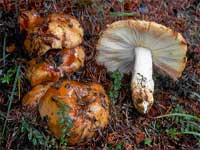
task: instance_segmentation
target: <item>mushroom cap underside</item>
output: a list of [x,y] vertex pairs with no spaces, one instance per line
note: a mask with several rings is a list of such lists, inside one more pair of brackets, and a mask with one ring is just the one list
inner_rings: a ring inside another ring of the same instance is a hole
[[107,29],[103,32],[98,42],[97,47],[98,52],[97,59],[98,63],[104,64],[109,71],[113,71],[118,70],[123,73],[132,72],[134,65],[134,54],[135,56],[134,49],[137,47],[143,47],[147,49],[151,50],[154,65],[160,69],[163,72],[168,75],[175,80],[180,77],[185,67],[186,61],[186,57],[187,45],[184,39],[181,34],[172,30],[168,28],[163,25],[153,22],[144,21],[136,20],[121,20],[123,21],[118,21],[108,25]]

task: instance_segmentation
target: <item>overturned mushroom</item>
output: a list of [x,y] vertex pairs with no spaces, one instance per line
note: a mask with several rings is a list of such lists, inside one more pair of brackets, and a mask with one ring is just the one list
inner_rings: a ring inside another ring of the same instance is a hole
[[51,51],[43,56],[38,58],[34,58],[30,61],[28,63],[26,74],[27,79],[30,81],[32,86],[34,86],[43,82],[48,81],[58,81],[63,75],[63,73],[70,73],[77,70],[78,69],[84,65],[84,61],[85,55],[84,50],[81,46],[71,49],[64,49],[60,51]]
[[35,26],[30,30],[28,31],[27,36],[24,42],[24,46],[27,51],[31,56],[33,54],[38,55],[42,55],[51,49],[52,49],[73,48],[77,46],[82,42],[83,38],[83,30],[80,24],[76,19],[75,17],[69,16],[62,13],[53,13],[55,14],[51,14],[45,18],[43,18],[43,24],[39,26]]
[[[94,137],[97,132],[105,128],[109,121],[109,100],[102,86],[96,83],[83,84],[79,82],[73,81],[64,81],[62,82],[58,82],[55,84],[44,93],[44,88],[42,85],[41,88],[42,94],[36,93],[40,95],[44,95],[40,98],[39,105],[39,111],[42,118],[46,118],[49,128],[56,137],[59,138],[63,137],[67,140],[69,144],[79,144],[84,143]],[[24,102],[25,106],[35,104],[35,97],[34,100],[31,96],[33,92],[30,91],[25,98]],[[70,127],[65,127],[65,124],[60,123],[65,121],[69,121],[67,122],[73,125]]]
[[104,64],[109,71],[113,71],[118,70],[122,73],[132,72],[132,79],[131,83],[132,91],[132,99],[135,106],[138,111],[142,113],[147,113],[151,107],[153,103],[154,99],[153,100],[154,82],[152,76],[153,69],[152,71],[153,64],[160,70],[175,80],[180,77],[185,67],[186,61],[186,57],[187,45],[184,39],[181,34],[174,31],[162,25],[158,24],[154,22],[141,21],[137,20],[126,20],[122,21],[118,21],[108,26],[108,27],[103,33],[98,42],[97,48],[99,53],[97,60],[99,63]]

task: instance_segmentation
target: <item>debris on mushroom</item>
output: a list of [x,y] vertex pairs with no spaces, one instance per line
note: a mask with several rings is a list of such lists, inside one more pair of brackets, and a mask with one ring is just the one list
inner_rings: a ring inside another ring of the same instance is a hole
[[[39,105],[39,111],[42,118],[47,117],[47,121],[50,131],[58,138],[64,137],[68,142],[70,144],[77,144],[84,143],[96,135],[97,131],[104,129],[107,125],[109,121],[109,100],[102,86],[96,83],[85,84],[75,81],[62,81],[64,82],[59,82],[47,90],[45,94],[41,99]],[[60,120],[64,121],[64,120],[69,122],[73,125],[70,127],[65,127],[65,125],[59,124]],[[61,130],[65,128],[67,129],[64,133],[63,130]]]
[[40,84],[36,86],[23,97],[22,104],[23,106],[27,106],[35,108],[37,105],[38,107],[41,98],[46,92],[53,84],[53,82],[46,82],[48,83]]
[[20,12],[20,16],[19,16],[18,20],[20,27],[20,31],[24,31],[22,30],[29,31],[33,29],[33,28],[39,25],[42,25],[43,21],[43,19],[40,15],[36,10],[32,9],[33,10],[24,10]]
[[50,55],[49,53],[44,55],[44,56],[36,58],[34,58],[30,61],[28,63],[26,72],[26,76],[27,78],[30,82],[32,86],[34,86],[43,82],[48,81],[58,81],[63,75],[63,73],[70,73],[77,70],[78,69],[84,65],[84,61],[85,55],[84,50],[83,48],[79,46],[79,47],[68,49],[64,49],[60,51],[50,51]]
[[24,46],[27,51],[30,55],[34,54],[39,56],[45,54],[48,50],[52,49],[73,48],[77,46],[82,42],[83,38],[83,30],[80,24],[76,19],[75,17],[69,16],[62,13],[54,13],[49,15],[45,18],[43,18],[43,23],[42,25],[33,27],[27,34],[27,36],[24,42]]
[[100,64],[104,64],[108,71],[113,71],[118,70],[122,73],[132,72],[132,79],[131,83],[132,91],[132,98],[134,105],[139,112],[143,113],[147,113],[151,107],[154,101],[153,95],[154,89],[154,82],[152,77],[153,71],[153,64],[160,70],[170,77],[175,80],[180,77],[185,67],[186,63],[186,57],[187,45],[184,39],[181,34],[174,31],[164,26],[154,22],[143,21],[137,20],[123,20],[112,23],[103,33],[98,42],[97,48],[98,50],[98,55],[97,60]]

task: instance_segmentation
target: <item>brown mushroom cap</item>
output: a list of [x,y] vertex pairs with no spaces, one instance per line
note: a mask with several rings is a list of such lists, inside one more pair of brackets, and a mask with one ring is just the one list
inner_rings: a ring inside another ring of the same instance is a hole
[[69,73],[75,71],[84,65],[84,61],[85,55],[84,50],[81,46],[71,49],[64,49],[58,52],[52,51],[49,53],[44,55],[44,57],[37,58],[33,58],[32,60],[28,62],[28,64],[26,72],[26,76],[29,81],[30,81],[32,86],[34,86],[43,82],[48,81],[58,81],[61,76],[63,76],[63,73]]
[[80,46],[77,46],[79,47],[69,49],[65,49],[60,52],[62,56],[62,62],[60,66],[60,69],[64,72],[68,73],[73,72],[80,68],[80,67],[84,66],[85,55],[84,48]]
[[60,77],[60,71],[53,66],[52,64],[47,64],[49,63],[42,61],[44,62],[37,62],[37,58],[36,58],[32,59],[32,60],[28,62],[28,66],[26,72],[26,77],[30,82],[32,87],[33,86],[37,85],[45,81],[58,81]]
[[45,18],[44,17],[43,25],[35,27],[30,31],[28,33],[24,43],[24,46],[27,51],[30,55],[34,54],[38,55],[42,55],[51,49],[52,49],[73,48],[77,46],[82,42],[83,38],[83,30],[80,24],[76,19],[75,17],[69,16],[62,13],[55,13],[50,15]]
[[72,121],[73,126],[67,132],[71,133],[67,138],[69,144],[74,144],[83,143],[87,140],[93,138],[97,130],[97,129],[101,129],[105,128],[109,121],[109,101],[108,97],[105,92],[105,91],[101,85],[95,83],[85,84],[74,81],[64,81],[60,83],[59,88],[58,86],[50,88],[46,93],[41,99],[39,106],[39,110],[41,117],[47,116],[48,124],[49,128],[54,134],[57,138],[61,138],[61,128],[59,124],[60,119],[57,113],[59,109],[61,109],[59,103],[62,102],[70,108],[68,114]]
[[18,17],[18,22],[20,26],[20,30],[22,31],[23,30],[29,31],[33,29],[35,27],[42,24],[43,20],[43,19],[36,10],[32,9],[31,11],[25,10],[21,11],[20,14],[19,19]]
[[24,106],[34,107],[38,106],[39,103],[41,98],[46,92],[50,87],[51,86],[53,85],[53,82],[47,82],[49,83],[41,84],[36,86],[23,97],[22,104]]
[[99,40],[97,45],[98,53],[97,61],[102,64],[104,64],[109,71],[113,71],[118,70],[123,73],[132,72],[134,65],[134,49],[137,47],[143,47],[147,49],[151,50],[152,55],[153,59],[153,64],[157,67],[163,72],[168,75],[175,80],[180,77],[185,67],[186,63],[186,57],[187,45],[184,39],[181,34],[174,31],[158,23],[138,20],[121,20],[123,21],[118,21],[108,25],[108,27],[102,34]]

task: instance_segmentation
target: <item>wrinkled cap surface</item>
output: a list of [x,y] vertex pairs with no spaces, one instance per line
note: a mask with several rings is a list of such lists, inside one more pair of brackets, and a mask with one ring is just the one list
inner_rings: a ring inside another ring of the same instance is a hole
[[[106,127],[109,121],[109,101],[108,97],[105,92],[105,91],[101,85],[94,83],[84,84],[79,82],[73,81],[65,81],[57,83],[48,90],[45,95],[41,98],[39,106],[39,111],[42,118],[47,117],[48,122],[47,122],[50,130],[58,139],[63,135],[61,131],[63,127],[61,127],[59,123],[61,119],[57,112],[61,109],[64,113],[68,115],[68,116],[72,122],[72,127],[65,131],[71,134],[66,138],[69,144],[74,144],[85,143],[93,137],[94,137],[98,130],[101,130]],[[60,105],[61,102],[70,109],[64,110],[62,105]]]
[[26,106],[34,108],[38,106],[41,98],[46,92],[53,84],[53,82],[48,82],[44,84],[40,84],[32,88],[31,91],[30,91],[23,97],[22,104],[24,106]]
[[33,10],[28,11],[30,10],[22,10],[20,13],[19,18],[18,16],[18,21],[20,28],[21,31],[26,30],[26,31],[30,31],[35,27],[39,25],[42,25],[43,19],[44,18],[40,16],[40,15],[36,10],[32,9]]
[[83,37],[83,30],[80,24],[75,17],[69,16],[62,13],[53,13],[55,14],[50,14],[46,19],[45,17],[42,25],[33,27],[31,31],[29,31],[26,38],[24,42],[24,46],[27,51],[30,55],[42,55],[51,49],[52,49],[73,48],[77,46],[82,43]]
[[78,46],[79,47],[69,49],[65,49],[58,51],[50,51],[41,57],[35,58],[34,58],[28,62],[26,69],[26,77],[30,82],[32,86],[34,86],[43,82],[48,81],[58,81],[63,75],[63,73],[70,73],[75,71],[84,65],[84,61],[85,57],[84,49],[82,47]]
[[160,24],[153,22],[144,21],[136,20],[124,20],[115,22],[108,26],[106,30],[102,34],[98,42],[97,47],[98,53],[97,60],[100,64],[104,64],[109,71],[113,71],[118,70],[123,73],[130,72],[133,70],[134,64],[134,49],[137,47],[143,47],[151,50],[152,55],[153,59],[153,64],[157,67],[163,72],[168,75],[175,80],[180,77],[185,67],[186,61],[186,57],[187,45],[184,39],[181,34],[174,31]]

